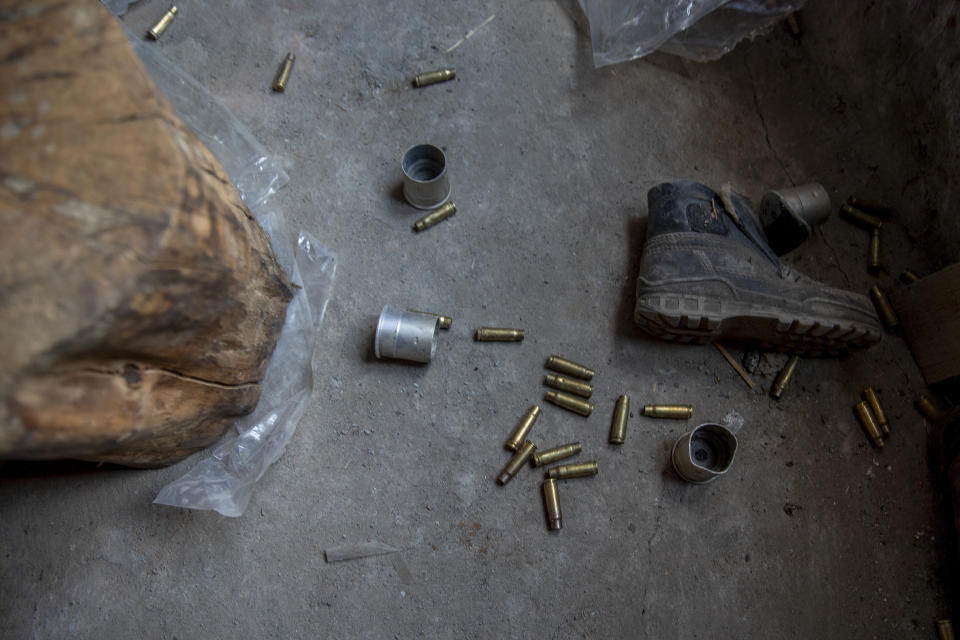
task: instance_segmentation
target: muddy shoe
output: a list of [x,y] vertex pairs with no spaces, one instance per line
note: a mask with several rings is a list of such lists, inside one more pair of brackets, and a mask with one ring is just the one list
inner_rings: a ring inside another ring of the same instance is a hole
[[871,302],[865,296],[825,286],[784,265],[770,248],[746,200],[733,193],[718,194],[702,184],[684,181],[661,184],[648,192],[649,220],[637,286],[636,321],[647,334],[663,339],[698,344],[721,338],[771,350],[790,351],[809,356],[833,356],[879,342],[882,330]]

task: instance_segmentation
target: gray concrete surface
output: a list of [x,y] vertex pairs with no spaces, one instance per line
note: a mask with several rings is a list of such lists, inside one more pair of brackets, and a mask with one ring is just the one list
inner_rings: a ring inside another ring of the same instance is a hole
[[[679,347],[642,338],[631,322],[632,293],[645,225],[646,190],[663,179],[692,178],[717,186],[726,180],[757,200],[765,189],[818,179],[837,202],[851,193],[885,199],[899,210],[884,233],[885,285],[904,267],[927,273],[942,255],[921,246],[933,233],[914,175],[937,175],[941,157],[918,149],[916,130],[922,120],[931,138],[949,133],[921,86],[930,44],[904,8],[812,0],[804,14],[806,35],[798,47],[781,28],[704,66],[657,54],[641,61],[594,71],[585,19],[573,0],[354,3],[341,0],[207,3],[185,0],[175,23],[156,45],[210,88],[271,150],[288,158],[292,182],[275,199],[297,227],[309,230],[339,254],[338,278],[316,351],[314,400],[286,453],[257,486],[249,511],[239,519],[151,505],[155,493],[196,461],[163,470],[131,471],[7,464],[0,479],[0,619],[4,637],[370,637],[931,638],[934,620],[948,612],[943,528],[925,457],[926,425],[910,404],[924,385],[904,343],[895,337],[845,360],[805,361],[780,403],[765,394],[784,356],[768,355],[751,392],[712,347]],[[507,455],[501,444],[519,414],[542,396],[543,359],[556,352],[596,367],[596,412],[588,420],[547,405],[532,437],[545,446],[578,439],[601,466],[600,476],[562,485],[565,530],[546,532],[536,473],[527,469],[504,489],[493,482]],[[448,155],[458,215],[422,235],[409,232],[417,213],[397,199],[400,153],[419,141],[443,145]],[[668,467],[668,448],[686,428],[735,411],[745,418],[737,461],[727,476],[708,486],[685,486]],[[375,316],[386,303],[450,313],[455,321],[427,368],[376,360],[371,356]],[[789,262],[824,282],[865,292],[875,280],[864,269],[867,235],[833,218]],[[622,392],[641,403],[686,401],[697,407],[690,423],[632,418],[624,447],[605,444],[614,399]],[[861,387],[879,387],[895,429],[884,451],[872,450],[850,411]],[[375,540],[400,548],[400,554],[325,564],[324,547]],[[524,327],[528,336],[522,344],[476,344],[471,331],[484,324]],[[457,81],[418,91],[407,85],[412,73],[449,64],[458,67]],[[141,32],[167,7],[159,0],[144,0],[123,21]],[[276,66],[288,50],[298,58],[286,95],[268,91]],[[916,18],[946,30],[951,13]],[[493,14],[494,19],[450,53],[447,49]]]

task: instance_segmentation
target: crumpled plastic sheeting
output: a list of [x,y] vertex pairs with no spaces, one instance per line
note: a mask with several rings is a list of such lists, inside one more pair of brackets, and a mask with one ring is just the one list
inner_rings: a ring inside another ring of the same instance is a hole
[[197,509],[214,510],[226,516],[238,517],[246,510],[255,484],[282,454],[308,405],[313,386],[312,358],[315,332],[320,326],[333,285],[336,266],[335,257],[306,232],[301,232],[295,242],[289,233],[283,215],[267,206],[269,198],[289,180],[278,158],[271,156],[244,126],[199,83],[147,42],[127,31],[131,44],[154,81],[184,121],[208,147],[225,169],[257,221],[268,235],[281,265],[297,288],[287,310],[284,325],[264,377],[260,400],[253,413],[239,420],[215,447],[212,454],[204,452],[194,457],[208,455],[180,478],[163,488],[154,503]]
[[732,50],[740,40],[754,37],[788,14],[799,10],[806,0],[578,0],[589,20],[595,67],[599,67],[639,58],[658,50],[701,62],[717,59]]

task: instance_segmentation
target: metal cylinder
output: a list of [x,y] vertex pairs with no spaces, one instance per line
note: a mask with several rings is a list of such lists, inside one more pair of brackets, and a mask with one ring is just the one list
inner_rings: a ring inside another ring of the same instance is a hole
[[937,627],[937,631],[939,640],[955,640],[954,630],[950,619],[940,619],[936,621]]
[[578,454],[582,451],[582,446],[580,442],[575,442],[558,446],[535,454],[533,458],[533,462],[534,466],[539,467],[548,465]]
[[828,193],[821,184],[814,183],[772,191],[765,194],[761,200],[760,217],[769,245],[777,255],[782,255],[797,247],[809,238],[814,227],[825,222],[829,216],[831,205]]
[[536,450],[536,446],[531,441],[527,440],[511,458],[507,463],[497,478],[497,483],[502,486],[509,482],[523,466],[529,460]]
[[900,275],[900,281],[907,285],[914,283],[920,279],[916,274],[909,270],[904,270]]
[[854,409],[858,419],[866,433],[873,443],[878,448],[882,448],[884,444],[882,433],[870,408],[866,401],[861,401],[855,405]]
[[173,20],[178,11],[177,7],[174,5],[169,8],[167,12],[160,18],[147,33],[148,37],[156,41],[162,34]]
[[413,206],[420,209],[433,209],[445,203],[449,198],[451,189],[447,171],[445,154],[438,147],[428,144],[421,144],[412,147],[406,151],[402,158],[403,184],[403,193],[406,200]]
[[916,405],[919,411],[931,422],[937,422],[943,417],[943,413],[932,399],[925,394],[921,394],[917,400]]
[[439,321],[439,325],[438,325],[441,330],[449,330],[452,325],[452,318],[444,315],[431,312],[422,311],[418,310],[408,309],[409,312],[431,315],[438,317]]
[[677,440],[673,448],[671,457],[674,468],[681,477],[688,482],[696,484],[705,484],[726,473],[733,462],[738,444],[737,440],[733,433],[721,425],[713,423],[707,423],[697,427]]
[[560,530],[562,527],[562,513],[559,499],[558,484],[557,480],[553,478],[546,478],[542,484],[542,488],[546,515],[549,529],[552,530]]
[[593,386],[585,382],[580,381],[553,374],[547,374],[544,381],[544,385],[557,389],[571,393],[584,398],[591,398],[593,391]]
[[872,229],[868,252],[868,272],[875,274],[879,272],[882,267],[880,253],[881,244],[880,229]]
[[430,362],[436,350],[439,320],[437,316],[401,310],[385,306],[380,315],[375,335],[375,354],[377,358],[392,358],[424,363]]
[[798,355],[792,355],[777,375],[770,389],[770,396],[779,400],[783,392],[790,381],[796,369],[799,359]]
[[853,196],[849,196],[847,202],[850,206],[884,219],[889,218],[892,214],[892,209],[888,206],[877,203]]
[[889,436],[890,432],[890,428],[888,420],[875,391],[871,386],[862,391],[862,397],[868,404],[884,436]]
[[642,415],[646,417],[672,419],[679,419],[683,420],[691,418],[693,414],[693,407],[689,405],[644,405],[641,411]]
[[528,435],[537,419],[541,413],[541,408],[535,405],[530,407],[526,413],[521,417],[505,445],[506,448],[513,451],[517,451],[523,443]]
[[629,411],[629,399],[627,395],[621,395],[618,399],[616,403],[611,425],[608,442],[612,444],[623,444],[625,440]]
[[598,474],[598,465],[597,461],[588,461],[586,462],[574,463],[556,466],[548,469],[547,474],[548,478],[563,479],[569,479],[594,476]]
[[840,210],[840,217],[869,230],[882,228],[884,222],[879,218],[847,204],[843,204]]
[[415,77],[413,83],[415,87],[420,88],[426,86],[451,80],[456,77],[456,72],[454,68],[446,68],[427,72],[419,74]]
[[414,232],[420,232],[425,230],[454,215],[457,210],[455,203],[451,202],[447,202],[438,208],[423,216],[414,223],[413,228]]
[[288,53],[281,65],[276,75],[272,85],[272,89],[277,92],[284,92],[291,73],[295,58],[292,53]]
[[877,286],[873,286],[870,291],[870,297],[873,302],[880,319],[888,331],[894,331],[900,323],[894,311],[892,306],[884,292]]
[[586,380],[591,380],[595,374],[593,370],[556,355],[551,355],[546,362],[546,368],[564,374]]
[[518,342],[524,340],[524,331],[520,329],[504,328],[486,327],[482,327],[476,330],[475,341]]
[[584,416],[589,416],[593,410],[593,404],[585,400],[576,397],[561,391],[550,391],[545,394],[544,399],[553,404]]

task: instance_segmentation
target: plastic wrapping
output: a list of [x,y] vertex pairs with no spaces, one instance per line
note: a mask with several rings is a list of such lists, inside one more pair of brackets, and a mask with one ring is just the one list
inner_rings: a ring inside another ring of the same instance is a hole
[[207,456],[181,477],[163,488],[155,499],[156,503],[189,508],[214,510],[226,516],[241,516],[247,506],[255,483],[282,454],[309,402],[313,384],[312,361],[315,331],[320,326],[333,284],[335,272],[335,257],[306,232],[301,232],[295,242],[288,230],[283,215],[267,206],[268,199],[289,180],[278,158],[269,154],[247,129],[200,84],[148,43],[128,33],[133,47],[151,76],[183,120],[203,141],[223,166],[258,222],[270,238],[279,261],[297,288],[287,310],[284,325],[264,377],[260,400],[253,413],[239,420],[210,453],[205,451],[197,456]]
[[706,61],[718,58],[730,51],[743,39],[752,38],[788,14],[801,8],[806,0],[578,0],[589,20],[595,67],[599,67],[639,58],[659,49],[665,52],[698,61]]

